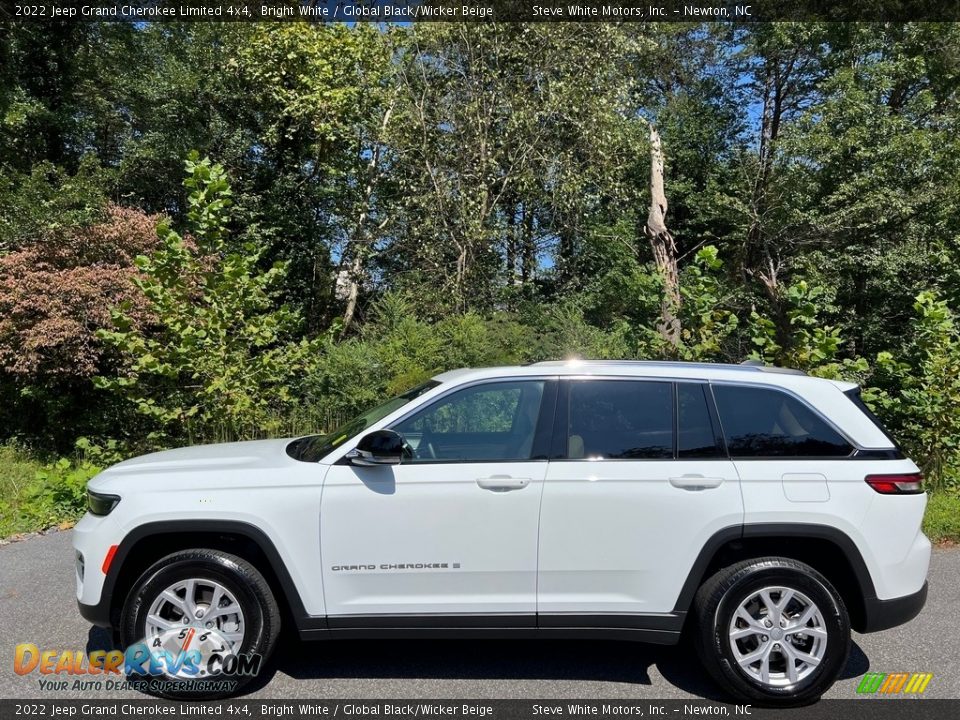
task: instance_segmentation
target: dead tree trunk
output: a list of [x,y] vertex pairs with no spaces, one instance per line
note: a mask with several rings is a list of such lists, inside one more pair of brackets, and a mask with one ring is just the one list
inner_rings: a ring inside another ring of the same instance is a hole
[[338,278],[338,293],[346,302],[341,331],[343,335],[347,334],[355,318],[361,285],[365,279],[368,256],[372,254],[374,238],[369,228],[373,211],[375,189],[380,177],[381,144],[392,113],[392,104],[386,108],[382,118],[378,134],[374,139],[374,146],[367,163],[365,184],[352,239],[344,255],[346,266]]
[[355,256],[351,262],[349,268],[343,275],[346,286],[345,294],[346,305],[343,318],[341,333],[346,334],[351,326],[355,316],[359,297],[359,293],[364,267],[363,248],[357,248]]
[[666,225],[666,217],[668,206],[664,186],[664,157],[660,135],[655,126],[651,122],[649,129],[651,163],[650,192],[651,196],[646,225],[644,231],[650,243],[656,267],[663,281],[663,294],[661,300],[661,315],[658,330],[662,338],[674,349],[678,348],[680,343],[681,327],[679,316],[681,301],[676,244]]

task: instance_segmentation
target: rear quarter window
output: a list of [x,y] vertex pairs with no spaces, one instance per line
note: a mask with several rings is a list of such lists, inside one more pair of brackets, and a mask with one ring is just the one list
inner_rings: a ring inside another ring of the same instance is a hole
[[789,457],[794,458],[843,457],[851,454],[853,449],[846,439],[813,410],[792,396],[777,389],[723,384],[714,384],[713,391],[729,453],[733,458]]
[[880,431],[893,447],[899,449],[899,447],[895,440],[881,421],[870,409],[863,400],[861,394],[861,389],[857,387],[845,392],[844,395],[850,399],[853,403],[874,425]]

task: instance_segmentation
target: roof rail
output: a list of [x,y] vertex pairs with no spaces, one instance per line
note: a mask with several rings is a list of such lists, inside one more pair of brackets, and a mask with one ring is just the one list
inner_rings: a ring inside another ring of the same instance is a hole
[[797,375],[807,375],[803,370],[766,365],[758,360],[748,360],[738,364],[683,361],[649,360],[628,360],[554,360],[531,363],[532,366],[563,366],[574,364],[588,366],[607,366],[628,365],[654,367],[681,367],[707,369],[718,369],[748,372],[764,372]]

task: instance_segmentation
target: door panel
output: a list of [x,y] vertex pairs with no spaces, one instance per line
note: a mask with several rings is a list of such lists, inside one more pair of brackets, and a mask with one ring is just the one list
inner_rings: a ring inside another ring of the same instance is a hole
[[[539,462],[446,464],[371,467],[333,466],[327,475],[322,502],[321,548],[327,614],[484,613],[535,613],[537,519],[547,462]],[[523,487],[506,491],[482,488],[478,482],[494,475],[527,481]]]
[[639,379],[582,379],[561,385],[554,435],[554,453],[544,485],[539,542],[538,612],[542,614],[665,613],[672,611],[692,565],[707,539],[719,530],[743,523],[743,504],[735,465],[725,457],[703,384]]
[[[725,460],[673,461],[602,461],[551,462],[546,478],[541,513],[538,602],[538,613],[659,613],[672,611],[686,577],[705,541],[719,530],[742,523],[743,512],[738,479],[733,463]],[[700,489],[674,487],[669,478],[700,474],[717,486]]]
[[536,604],[538,518],[556,395],[556,383],[541,379],[483,382],[455,390],[391,425],[407,440],[411,457],[398,466],[358,467],[343,463],[333,466],[327,475],[321,502],[321,552],[326,603],[329,616],[368,614],[527,614],[532,626]]

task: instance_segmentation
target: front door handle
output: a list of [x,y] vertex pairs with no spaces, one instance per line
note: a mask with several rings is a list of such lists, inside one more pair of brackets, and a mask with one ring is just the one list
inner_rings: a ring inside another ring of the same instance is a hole
[[669,478],[670,484],[675,487],[686,490],[695,491],[716,488],[720,486],[723,482],[723,478],[717,477],[706,477],[702,475],[694,474],[690,474],[681,476]]
[[491,477],[479,478],[476,481],[478,486],[483,489],[498,492],[505,492],[525,488],[530,482],[530,478],[514,478],[510,476],[502,475],[496,475]]

